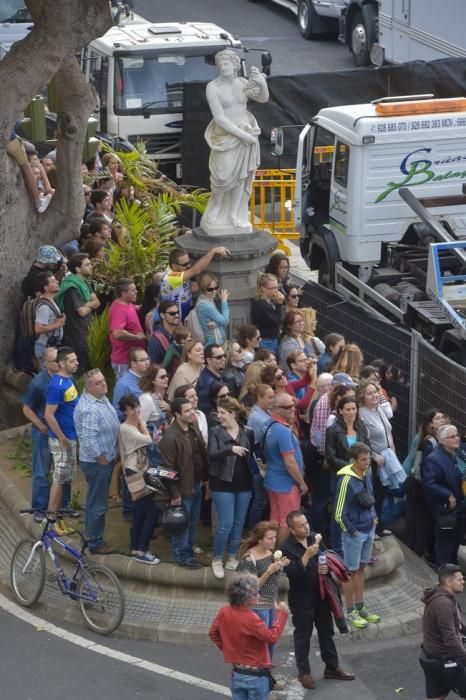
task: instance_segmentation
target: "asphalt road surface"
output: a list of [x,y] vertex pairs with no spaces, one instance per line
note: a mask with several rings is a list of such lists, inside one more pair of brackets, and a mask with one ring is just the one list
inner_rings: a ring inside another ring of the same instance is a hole
[[[273,59],[272,75],[293,75],[304,73],[355,68],[349,51],[336,38],[327,37],[312,41],[304,40],[298,30],[296,17],[292,12],[268,2],[253,3],[248,0],[171,0],[167,3],[160,0],[135,0],[136,11],[151,21],[158,22],[195,20],[213,22],[240,38],[247,47],[254,47],[271,51]],[[251,54],[253,63],[260,65],[260,60],[257,55]]]
[[[0,593],[0,683],[2,700],[78,700],[84,697],[90,700],[125,700],[162,698],[166,700],[210,700],[228,696],[228,671],[218,650],[212,647],[184,647],[161,643],[94,635],[81,627],[47,626],[38,609],[25,610],[9,602],[8,592],[6,597]],[[340,656],[341,666],[356,673],[357,679],[352,682],[322,681],[323,666],[317,654],[311,659],[312,670],[316,680],[319,700],[391,700],[399,699],[420,700],[425,697],[422,674],[417,660],[419,638],[412,637],[381,643],[358,643],[344,649]],[[279,645],[275,659],[277,676],[287,682],[286,700],[300,700],[312,697],[297,683],[293,655],[288,641]]]

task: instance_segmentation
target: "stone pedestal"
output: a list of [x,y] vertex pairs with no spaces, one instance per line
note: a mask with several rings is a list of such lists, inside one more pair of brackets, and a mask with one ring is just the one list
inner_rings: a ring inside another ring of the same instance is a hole
[[229,338],[233,337],[237,326],[250,322],[250,305],[257,292],[257,273],[264,271],[270,256],[277,246],[277,240],[268,233],[261,230],[255,230],[251,233],[244,233],[232,235],[225,235],[207,236],[203,229],[199,227],[175,240],[176,244],[184,249],[195,259],[202,257],[213,247],[224,246],[230,250],[232,257],[222,258],[215,258],[208,267],[208,271],[213,272],[219,280],[220,288],[224,288],[230,291],[229,303],[230,307],[230,331]]

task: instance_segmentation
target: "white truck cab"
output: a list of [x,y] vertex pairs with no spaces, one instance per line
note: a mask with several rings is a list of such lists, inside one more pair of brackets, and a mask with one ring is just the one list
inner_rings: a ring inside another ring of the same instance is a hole
[[81,64],[87,78],[95,87],[98,98],[96,113],[99,123],[96,131],[108,137],[117,148],[119,141],[127,141],[134,146],[140,139],[145,141],[148,154],[165,165],[162,169],[173,177],[181,177],[180,139],[183,115],[183,83],[209,80],[217,76],[214,58],[216,53],[227,47],[241,49],[240,41],[217,25],[205,22],[188,22],[155,24],[131,13],[120,16],[118,26],[113,26],[104,36],[92,41],[81,53]]
[[[323,108],[300,133],[296,166],[295,223],[299,225],[301,253],[311,269],[318,270],[320,283],[333,288],[347,298],[356,299],[374,314],[421,329],[441,351],[466,365],[466,320],[460,325],[454,320],[460,314],[466,319],[466,288],[448,287],[449,294],[436,295],[442,279],[458,286],[466,260],[466,148],[466,98],[432,99],[431,95],[384,99],[367,104]],[[274,129],[272,135],[277,156],[283,152],[283,129]],[[435,266],[429,248],[435,242],[444,244],[436,258]],[[445,304],[452,308],[445,314]],[[457,308],[461,296],[461,311]]]
[[[371,268],[380,264],[383,242],[400,242],[417,219],[416,215],[400,196],[399,189],[408,187],[420,198],[458,194],[466,178],[466,100],[420,100],[415,97],[405,101],[323,108],[300,135],[297,158],[297,177],[295,207],[295,221],[300,225],[303,251],[312,268],[324,266],[327,271],[336,262],[343,261],[354,267]],[[466,238],[466,210],[453,206],[445,206],[435,213],[436,218],[443,220],[457,239]],[[327,245],[323,245],[322,235],[327,238]]]

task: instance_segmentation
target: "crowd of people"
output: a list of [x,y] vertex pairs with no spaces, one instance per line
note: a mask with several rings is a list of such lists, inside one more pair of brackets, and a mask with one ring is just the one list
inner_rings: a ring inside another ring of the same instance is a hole
[[[309,639],[315,624],[328,677],[347,681],[353,677],[340,669],[332,638],[336,595],[322,602],[315,588],[320,577],[336,571],[330,550],[344,562],[346,573],[340,579],[346,610],[340,625],[363,629],[381,618],[364,603],[364,568],[377,562],[373,541],[391,535],[383,516],[385,498],[393,494],[405,500],[408,546],[437,566],[455,562],[464,533],[463,509],[466,460],[457,428],[436,408],[426,413],[405,463],[399,460],[391,423],[398,401],[388,390],[391,370],[381,358],[367,363],[359,347],[336,332],[319,339],[316,311],[302,306],[302,290],[290,279],[288,257],[275,252],[257,282],[257,297],[251,302],[251,323],[231,329],[229,293],[208,268],[214,257],[227,257],[230,251],[219,245],[194,262],[181,246],[171,251],[167,268],[155,275],[145,289],[138,289],[132,278],[118,280],[108,314],[108,338],[115,383],[111,400],[103,371],[90,365],[86,339],[91,320],[107,301],[99,299],[92,284],[92,258],[103,254],[111,234],[113,198],[135,196],[123,191],[118,159],[112,155],[103,158],[101,175],[93,188],[85,186],[86,210],[80,237],[57,246],[43,245],[21,286],[25,300],[19,316],[16,352],[34,376],[22,398],[24,415],[32,424],[32,507],[39,522],[44,508],[57,513],[56,532],[64,535],[73,530],[60,512],[69,509],[71,487],[79,464],[88,484],[84,523],[91,555],[111,552],[104,538],[110,483],[117,469],[124,518],[130,521],[129,552],[136,562],[154,566],[161,561],[150,545],[164,507],[182,509],[188,526],[170,537],[173,559],[180,568],[201,569],[198,527],[200,520],[211,525],[213,538],[212,574],[222,580],[226,571],[243,571],[256,575],[256,592],[247,578],[231,587],[230,601],[247,598],[269,632],[260,638],[274,649],[284,618],[275,614],[280,572],[288,574],[296,659],[300,681],[305,688],[315,687],[309,665]],[[162,466],[172,474],[158,491],[146,477],[148,471]],[[210,636],[220,645],[220,626],[229,626],[229,615],[215,624]],[[248,666],[246,657],[235,669],[241,677]],[[43,186],[53,183],[53,161]],[[81,375],[82,393],[77,390],[76,375]]]

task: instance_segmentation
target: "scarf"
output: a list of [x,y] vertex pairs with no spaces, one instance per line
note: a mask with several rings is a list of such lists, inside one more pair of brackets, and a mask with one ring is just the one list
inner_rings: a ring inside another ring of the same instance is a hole
[[84,304],[90,300],[91,292],[89,285],[84,279],[75,274],[71,273],[63,278],[59,290],[54,299],[55,303],[57,304],[61,311],[64,311],[64,297],[67,291],[74,288],[82,298]]

